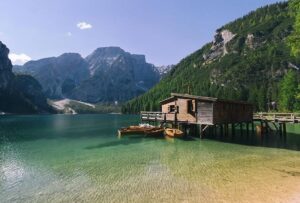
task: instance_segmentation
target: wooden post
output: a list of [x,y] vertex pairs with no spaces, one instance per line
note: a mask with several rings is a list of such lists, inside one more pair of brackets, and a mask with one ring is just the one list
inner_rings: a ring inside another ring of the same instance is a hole
[[240,133],[242,137],[243,135],[243,123],[240,123]]
[[253,120],[251,124],[252,124],[252,135],[256,134],[255,133],[255,128]]
[[265,133],[264,124],[263,120],[260,121],[261,132],[261,136],[264,136]]
[[220,134],[223,139],[223,124],[220,124]]
[[212,127],[210,125],[208,128],[209,133],[209,137],[213,136],[212,135]]
[[235,137],[235,123],[230,124],[232,125],[232,137]]
[[248,138],[249,136],[249,122],[247,122],[246,125],[246,132]]
[[213,137],[215,138],[217,135],[217,126],[215,125],[213,125],[213,135],[214,133]]
[[269,132],[268,125],[267,121],[265,121],[265,126],[266,134],[267,136]]
[[281,138],[282,136],[282,123],[279,123],[279,132]]
[[203,133],[202,126],[201,123],[199,127],[200,139],[203,139]]
[[228,124],[226,122],[225,127],[225,135],[227,138],[228,134]]
[[224,133],[224,128],[223,124],[220,125],[220,130],[221,132],[220,133],[222,138]]
[[283,123],[283,136],[286,137],[286,123]]

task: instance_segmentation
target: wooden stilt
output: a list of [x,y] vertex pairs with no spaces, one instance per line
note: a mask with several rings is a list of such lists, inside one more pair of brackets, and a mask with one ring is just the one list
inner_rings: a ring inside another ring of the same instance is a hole
[[228,134],[228,124],[226,122],[225,127],[225,135],[227,138]]
[[214,125],[214,137],[218,136],[217,135],[217,125]]
[[246,126],[246,134],[248,138],[249,136],[249,123],[247,121]]
[[203,125],[202,127],[201,123],[199,127],[200,139],[203,139],[203,128],[202,130]]
[[286,137],[286,123],[283,123],[283,136]]
[[232,137],[235,137],[235,124],[234,123],[230,124],[232,125]]
[[256,134],[255,133],[255,126],[253,120],[251,124],[252,128],[252,135]]
[[269,130],[267,121],[265,121],[265,127],[266,135],[270,134],[269,133]]
[[279,123],[279,134],[281,138],[282,136],[282,123]]
[[223,125],[223,124],[220,124],[220,135],[223,139],[223,132],[224,134],[223,130],[224,132]]
[[243,135],[243,123],[240,123],[240,133],[242,137]]

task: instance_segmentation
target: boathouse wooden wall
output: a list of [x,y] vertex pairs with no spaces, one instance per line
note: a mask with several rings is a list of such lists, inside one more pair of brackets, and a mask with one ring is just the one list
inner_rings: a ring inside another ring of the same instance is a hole
[[169,121],[175,121],[175,113],[170,113],[169,110],[169,106],[173,105],[176,106],[176,100],[172,101],[169,101],[171,102],[164,104],[161,106],[163,114],[164,113],[166,113],[166,120]]
[[214,107],[213,116],[214,117],[213,122],[215,124],[233,123],[246,122],[251,122],[253,118],[253,106],[250,104],[245,103],[241,103],[227,102],[218,101],[214,103]]
[[[175,119],[175,112],[170,113],[169,110],[169,106],[174,105],[176,109],[177,117],[178,118],[176,118],[178,122],[183,122],[196,123],[197,119],[196,118],[196,102],[195,100],[180,98],[178,98],[173,101],[171,101],[168,103],[162,104],[162,111],[163,113],[167,113],[166,116],[166,120],[170,121],[174,121]],[[189,112],[188,109],[188,101],[191,101],[193,106],[194,111],[193,112]]]
[[[251,122],[253,118],[253,105],[248,103],[231,101],[223,100],[215,100],[217,101],[188,98],[175,97],[165,102],[161,105],[162,112],[166,114],[166,120],[169,121],[184,122],[202,124],[210,125],[232,123]],[[174,106],[174,111],[170,112],[170,106]],[[189,101],[192,106],[192,112],[189,108]]]
[[214,107],[213,102],[203,101],[197,101],[197,123],[202,124],[213,124],[214,118]]

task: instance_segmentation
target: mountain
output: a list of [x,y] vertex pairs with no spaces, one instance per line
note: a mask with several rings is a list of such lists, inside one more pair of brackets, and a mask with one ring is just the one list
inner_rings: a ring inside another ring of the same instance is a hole
[[156,68],[159,73],[161,78],[165,77],[175,66],[176,65],[163,65],[165,66],[160,66],[156,67]]
[[94,103],[99,102],[126,101],[135,97],[145,92],[156,84],[159,80],[159,75],[154,66],[154,65],[147,63],[144,55],[137,55],[126,52],[118,47],[107,47],[103,48],[99,48],[90,55],[86,57],[86,61],[88,62],[91,75],[91,78],[85,81],[78,87],[74,89],[70,95],[70,98]]
[[14,66],[13,71],[17,73],[27,74],[32,76],[40,82],[43,88],[44,93],[46,94],[48,98],[55,99],[62,98],[66,96],[73,89],[77,86],[84,80],[89,78],[89,73],[88,64],[79,54],[75,53],[66,53],[58,57],[45,58],[40,60],[34,61],[30,61],[22,66]]
[[42,92],[42,88],[38,82],[34,78],[30,76],[20,75],[14,75],[12,72],[12,66],[11,62],[8,57],[9,50],[0,40],[0,112],[13,113],[54,113],[54,110],[47,104],[47,100]]
[[292,56],[286,42],[293,30],[293,25],[295,21],[289,14],[288,2],[283,2],[261,8],[218,29],[213,41],[207,44],[197,51],[185,58],[171,70],[169,74],[158,84],[153,88],[143,95],[126,103],[122,109],[124,113],[136,113],[142,110],[160,110],[159,101],[170,96],[170,92],[187,93],[198,95],[218,97],[220,98],[242,100],[252,102],[255,106],[257,111],[265,111],[267,108],[267,103],[273,101],[278,101],[279,89],[279,85],[282,79],[288,71],[292,69],[296,71],[298,78],[299,74],[295,67],[299,67],[300,59]]
[[145,92],[155,85],[160,79],[159,73],[154,65],[147,63],[144,55],[131,54],[118,47],[106,47],[96,49],[93,53],[89,55],[84,59],[78,54],[64,54],[58,57],[47,58],[36,61],[31,61],[22,66],[15,66],[14,71],[18,73],[29,74],[38,80],[43,85],[43,90],[48,97],[52,99],[61,99],[66,98],[94,103],[103,102],[127,101]]

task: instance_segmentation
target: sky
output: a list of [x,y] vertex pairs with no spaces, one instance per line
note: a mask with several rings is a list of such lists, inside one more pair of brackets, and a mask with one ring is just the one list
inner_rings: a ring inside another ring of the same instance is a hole
[[146,55],[147,61],[156,65],[168,65],[177,63],[186,56],[195,51],[208,42],[212,41],[216,29],[229,22],[265,5],[277,2],[277,0],[0,0],[1,9],[0,16],[0,40],[7,45],[10,50],[10,58],[14,64],[21,64],[31,59],[35,60],[47,57],[58,56],[67,52],[76,52],[85,57],[99,47],[118,46],[131,53]]

